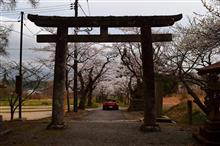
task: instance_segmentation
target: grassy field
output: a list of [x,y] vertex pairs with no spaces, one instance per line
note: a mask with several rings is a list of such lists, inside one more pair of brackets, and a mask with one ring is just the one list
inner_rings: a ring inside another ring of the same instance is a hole
[[[23,106],[51,106],[52,104],[52,99],[28,99],[30,100],[26,100],[23,104]],[[102,105],[101,103],[97,103],[93,101],[93,104],[91,106],[87,106],[87,108],[96,108]],[[6,100],[0,100],[0,106],[9,106],[9,102]],[[70,99],[70,104],[73,104],[73,99]],[[65,99],[64,101],[65,105],[67,102]]]
[[[25,106],[39,106],[48,105],[52,105],[52,99],[31,99],[26,101],[22,104]],[[0,100],[0,106],[8,106],[9,104],[10,103],[6,100]]]

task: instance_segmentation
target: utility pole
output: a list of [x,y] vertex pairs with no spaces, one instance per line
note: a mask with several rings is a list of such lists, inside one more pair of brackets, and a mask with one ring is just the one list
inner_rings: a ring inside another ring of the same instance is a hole
[[[78,110],[78,106],[77,108],[78,104],[78,96],[77,92],[78,92],[77,90],[78,86],[77,82],[78,68],[78,64],[77,55],[78,57],[77,45],[78,44],[74,43],[74,104],[73,102],[74,106],[74,112],[77,112]],[[78,0],[75,0],[75,4],[74,8],[75,12],[75,17],[78,17]],[[79,28],[75,28],[75,35],[77,35],[77,29]]]
[[19,77],[17,77],[18,92],[19,104],[19,119],[23,118],[22,117],[22,55],[23,39],[23,18],[24,12],[21,12],[21,23],[20,38],[20,55],[19,70]]

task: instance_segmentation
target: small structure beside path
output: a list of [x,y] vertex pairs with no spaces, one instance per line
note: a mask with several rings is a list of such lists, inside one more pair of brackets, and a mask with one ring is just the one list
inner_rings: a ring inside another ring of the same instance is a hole
[[204,102],[208,109],[207,119],[208,117],[208,119],[204,125],[199,129],[199,133],[195,134],[194,136],[203,144],[213,146],[218,146],[220,145],[220,141],[219,137],[220,133],[220,77],[219,79],[220,71],[220,62],[218,62],[216,63],[200,69],[198,69],[198,74],[201,75],[207,75],[208,81],[207,80],[208,89],[206,89],[206,94],[205,102]]

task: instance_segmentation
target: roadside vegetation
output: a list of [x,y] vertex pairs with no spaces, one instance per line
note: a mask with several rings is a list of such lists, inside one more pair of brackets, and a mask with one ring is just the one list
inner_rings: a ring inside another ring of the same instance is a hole
[[[23,106],[51,106],[52,104],[52,99],[32,99],[25,101],[23,104]],[[0,106],[9,106],[9,104],[7,100],[0,100]]]
[[[206,117],[205,113],[203,113],[199,107],[194,103],[192,103],[192,123],[190,125],[189,121],[189,116],[187,110],[188,112],[187,102],[188,100],[192,100],[192,98],[187,98],[183,99],[180,94],[179,96],[175,95],[174,97],[167,97],[164,99],[166,103],[164,103],[163,113],[167,116],[172,120],[179,124],[180,124],[199,126],[205,122],[207,120]],[[171,100],[175,100],[174,98],[178,99],[180,100],[173,101]]]

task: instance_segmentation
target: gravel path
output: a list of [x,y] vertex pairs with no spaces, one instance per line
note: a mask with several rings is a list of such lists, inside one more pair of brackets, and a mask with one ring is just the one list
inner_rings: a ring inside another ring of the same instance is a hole
[[25,123],[21,124],[19,128],[9,135],[4,137],[0,138],[0,145],[9,146],[74,146],[192,146],[195,142],[192,137],[189,131],[186,131],[174,124],[160,124],[162,130],[161,132],[145,133],[141,132],[139,129],[141,122],[129,120],[125,119],[125,117],[122,111],[108,111],[96,110],[94,111],[90,111],[87,116],[79,120],[70,120],[67,122],[68,128],[64,130],[45,130],[46,125],[48,124],[47,122]]
[[126,120],[122,111],[120,110],[103,110],[99,109],[101,110],[97,109],[99,110],[94,110],[89,112],[91,113],[82,119],[83,121],[98,122],[104,122],[113,121]]

